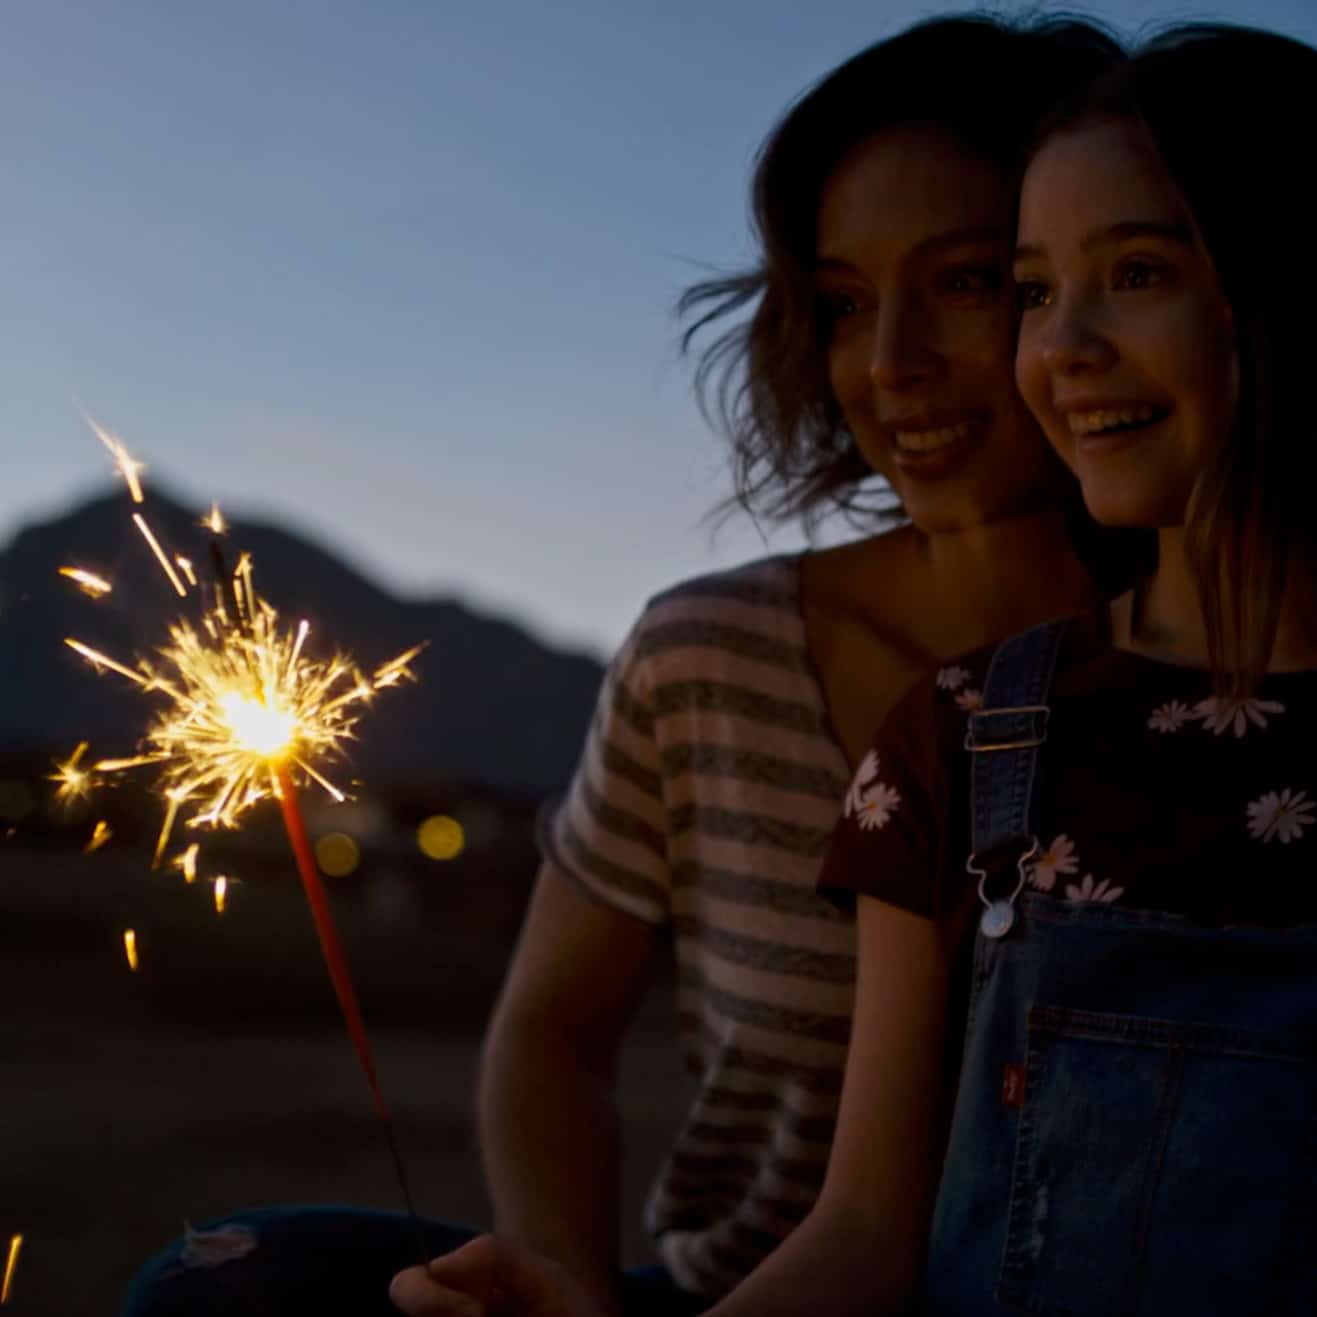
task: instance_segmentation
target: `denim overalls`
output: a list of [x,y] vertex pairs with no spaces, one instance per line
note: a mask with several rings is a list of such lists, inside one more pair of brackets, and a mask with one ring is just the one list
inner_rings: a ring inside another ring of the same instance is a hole
[[930,1244],[923,1309],[937,1317],[1018,1312],[1097,1317],[1317,1313],[1317,928],[1200,927],[1173,915],[1049,898],[1025,889],[1026,864],[1037,846],[1035,773],[1049,714],[1046,704],[1063,626],[1051,623],[1008,641],[993,655],[982,709],[971,717],[973,856],[983,910],[977,935],[963,1061]]

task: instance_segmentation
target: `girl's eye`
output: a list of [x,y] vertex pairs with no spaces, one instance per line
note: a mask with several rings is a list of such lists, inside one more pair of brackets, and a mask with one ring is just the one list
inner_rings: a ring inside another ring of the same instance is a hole
[[941,281],[945,291],[958,296],[990,296],[1000,292],[1004,281],[1003,271],[995,265],[973,265],[952,268],[944,273]]
[[1113,286],[1118,290],[1139,291],[1156,285],[1165,281],[1166,271],[1160,266],[1145,259],[1138,258],[1121,262],[1113,276]]
[[1044,282],[1036,280],[1017,280],[1016,285],[1018,303],[1021,310],[1026,311],[1039,308],[1048,305],[1051,299],[1051,291]]

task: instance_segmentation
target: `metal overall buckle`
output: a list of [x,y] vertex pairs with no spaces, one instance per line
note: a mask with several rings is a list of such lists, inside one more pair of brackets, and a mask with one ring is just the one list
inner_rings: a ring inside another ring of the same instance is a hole
[[977,889],[980,900],[985,907],[979,922],[979,927],[984,936],[993,940],[1003,938],[1014,925],[1016,918],[1015,903],[1027,882],[1026,866],[1040,851],[1040,845],[1036,836],[1031,836],[1029,848],[1022,853],[1016,861],[1017,881],[1009,897],[1002,899],[990,899],[987,893],[988,871],[978,863],[978,852],[972,853],[966,863],[966,871],[979,877]]

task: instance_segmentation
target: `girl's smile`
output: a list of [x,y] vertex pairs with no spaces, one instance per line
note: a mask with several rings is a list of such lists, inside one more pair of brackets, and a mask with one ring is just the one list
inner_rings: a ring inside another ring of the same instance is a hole
[[1234,344],[1229,308],[1211,263],[1176,188],[1139,124],[1098,117],[1052,138],[1033,159],[1023,185],[1016,269],[1022,316],[1015,370],[1020,389],[1057,451],[1080,479],[1086,503],[1097,520],[1114,525],[1161,527],[1182,525],[1197,473],[1227,437],[1234,413]]

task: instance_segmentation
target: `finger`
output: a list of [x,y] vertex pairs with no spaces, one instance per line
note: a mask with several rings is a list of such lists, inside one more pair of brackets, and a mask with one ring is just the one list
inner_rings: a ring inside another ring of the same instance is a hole
[[484,1305],[470,1296],[437,1281],[421,1267],[413,1267],[396,1274],[389,1287],[389,1297],[394,1306],[409,1317],[484,1317]]

